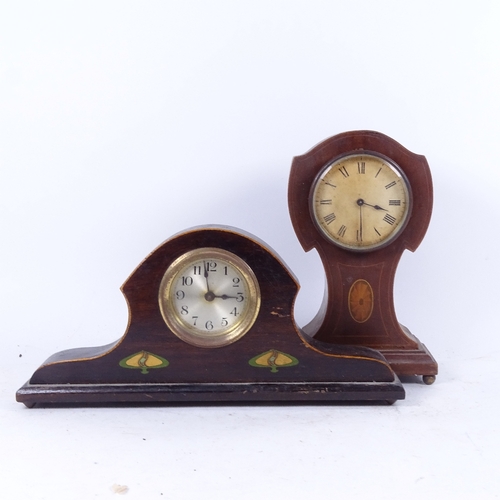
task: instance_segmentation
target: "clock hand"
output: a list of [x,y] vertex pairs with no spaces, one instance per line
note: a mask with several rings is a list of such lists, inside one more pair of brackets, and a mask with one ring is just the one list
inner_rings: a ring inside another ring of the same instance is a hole
[[204,271],[204,275],[206,282],[207,291],[204,296],[205,300],[209,302],[212,302],[216,296],[215,295],[212,291],[210,291],[209,283],[208,279],[209,271],[208,273],[209,264],[204,261],[203,263]]
[[204,269],[204,276],[206,280],[207,289],[207,293],[210,293],[210,291],[208,279],[208,274],[209,276],[208,270],[209,264],[204,262],[203,261]]
[[361,207],[362,205],[366,205],[378,210],[388,211],[387,209],[383,208],[378,205],[372,205],[367,203],[362,199],[358,199],[356,203]]
[[236,299],[239,297],[233,296],[229,296],[225,294],[221,295],[214,295],[214,298],[222,298],[223,300],[232,299]]
[[238,297],[236,296],[229,296],[225,294],[221,295],[216,295],[211,291],[207,291],[209,292],[205,293],[204,297],[206,301],[211,302],[217,298],[220,298],[224,300],[231,299],[236,299],[237,301]]
[[362,208],[363,204],[359,204],[358,202],[359,208],[359,230],[358,237],[360,242],[364,241],[363,240],[363,225],[362,212]]
[[365,203],[365,204],[374,208],[377,210],[389,211],[387,209],[383,208],[378,205],[372,205]]

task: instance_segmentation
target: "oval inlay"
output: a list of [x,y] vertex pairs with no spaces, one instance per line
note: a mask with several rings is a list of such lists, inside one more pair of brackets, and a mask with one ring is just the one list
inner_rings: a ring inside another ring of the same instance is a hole
[[350,289],[348,299],[349,312],[354,320],[359,323],[366,322],[371,316],[373,309],[374,296],[373,295],[373,290],[370,284],[366,280],[360,279],[353,283]]

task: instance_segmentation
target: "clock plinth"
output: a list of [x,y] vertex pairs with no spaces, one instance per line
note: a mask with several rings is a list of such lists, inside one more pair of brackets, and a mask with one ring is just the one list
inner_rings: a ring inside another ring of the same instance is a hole
[[[332,403],[347,401],[393,402],[406,396],[401,383],[381,353],[367,347],[337,346],[310,339],[297,328],[293,316],[293,306],[298,290],[298,282],[281,260],[258,239],[226,227],[214,226],[189,230],[164,242],[141,263],[121,288],[129,304],[129,322],[126,333],[119,341],[104,347],[73,349],[53,354],[16,393],[17,400],[30,407],[37,405],[177,404]],[[240,286],[250,275],[255,278],[254,286]],[[237,322],[249,310],[251,322]],[[245,308],[240,304],[251,300],[255,307]],[[219,335],[222,339],[206,342],[202,339],[215,339]],[[172,317],[179,321],[172,327]],[[254,319],[253,310],[259,310]]]
[[432,355],[425,345],[418,341],[416,349],[386,349],[382,348],[378,350],[384,357],[399,376],[403,377],[407,376],[422,375],[424,383],[429,386],[434,382],[438,372],[437,363]]
[[399,375],[423,375],[427,380],[437,374],[437,363],[424,345],[398,322],[394,308],[393,291],[395,273],[402,253],[407,249],[414,251],[422,240],[429,224],[432,210],[432,183],[429,166],[423,156],[413,154],[392,139],[376,132],[360,131],[341,134],[324,141],[302,156],[294,158],[289,181],[289,205],[292,222],[299,240],[306,251],[316,248],[324,266],[327,282],[323,305],[315,318],[303,328],[307,335],[334,344],[367,346],[383,353]]

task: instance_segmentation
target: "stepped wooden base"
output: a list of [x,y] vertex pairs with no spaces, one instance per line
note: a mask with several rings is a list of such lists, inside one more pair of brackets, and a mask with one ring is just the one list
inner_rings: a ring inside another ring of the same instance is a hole
[[304,404],[350,402],[394,403],[397,399],[404,399],[405,392],[398,378],[391,382],[332,382],[230,383],[118,384],[33,384],[27,383],[17,391],[16,400],[23,403],[28,407],[58,405],[93,405],[105,404],[110,405],[131,404],[170,404],[175,405],[192,404],[256,404],[271,403]]
[[429,351],[424,344],[419,343],[419,348],[415,350],[395,349],[381,349],[380,351],[391,366],[398,376],[423,376],[425,384],[429,384],[433,383],[438,372],[438,367],[437,363]]

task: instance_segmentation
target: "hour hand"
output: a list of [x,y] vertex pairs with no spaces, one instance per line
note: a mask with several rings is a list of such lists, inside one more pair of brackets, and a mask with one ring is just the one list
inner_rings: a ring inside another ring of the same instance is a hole
[[204,297],[206,301],[211,302],[217,299],[227,300],[228,299],[234,299],[238,300],[238,296],[230,296],[226,294],[218,295],[217,295],[213,292],[209,290],[205,293]]
[[358,199],[357,202],[357,203],[359,206],[366,205],[378,210],[388,211],[388,210],[378,205],[373,205],[366,202],[362,199]]
[[214,298],[220,298],[224,300],[231,299],[236,299],[239,297],[233,296],[229,296],[226,294],[222,294],[224,295],[214,295]]
[[372,207],[377,210],[379,210],[388,211],[388,210],[384,208],[379,206],[380,205],[371,205],[367,204],[367,205]]

